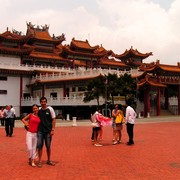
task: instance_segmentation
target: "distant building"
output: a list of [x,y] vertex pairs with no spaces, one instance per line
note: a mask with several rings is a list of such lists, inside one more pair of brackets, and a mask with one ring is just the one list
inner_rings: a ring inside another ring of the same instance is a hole
[[[129,73],[132,77],[137,79],[139,91],[143,93],[143,102],[138,104],[143,106],[138,111],[142,111],[145,117],[151,114],[160,116],[162,106],[172,112],[171,113],[180,115],[180,62],[177,66],[163,65],[158,62],[146,64],[142,61],[152,55],[152,53],[141,53],[132,47],[121,54],[116,54],[111,50],[107,50],[103,47],[98,45],[92,47],[87,40],[83,41],[72,39],[70,45],[62,44],[65,40],[65,35],[55,36],[50,36],[48,25],[35,27],[30,21],[27,25],[27,30],[26,35],[22,35],[22,33],[15,30],[10,31],[7,29],[4,33],[0,34],[0,106],[4,106],[7,104],[12,104],[16,111],[17,116],[31,111],[31,105],[35,103],[39,104],[39,98],[45,95],[48,99],[48,104],[54,107],[57,115],[66,117],[66,115],[75,116],[79,119],[88,117],[90,113],[90,108],[97,105],[95,100],[88,103],[83,102],[85,87],[87,81],[97,77],[106,75],[109,73],[115,73],[119,76],[125,73]],[[173,100],[169,98],[168,90],[175,89],[178,91]],[[157,109],[152,113],[151,104],[153,100],[153,108]],[[102,97],[99,102],[104,105],[104,100]],[[174,103],[170,104],[169,100]],[[118,103],[125,103],[120,101]]]

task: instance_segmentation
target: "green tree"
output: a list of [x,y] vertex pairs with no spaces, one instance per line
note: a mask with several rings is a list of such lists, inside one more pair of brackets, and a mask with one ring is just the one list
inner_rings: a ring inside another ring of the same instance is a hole
[[88,82],[87,84],[84,100],[82,101],[87,102],[88,102],[94,99],[98,100],[97,101],[98,106],[99,108],[99,100],[100,96],[103,96],[104,98],[104,91],[105,87],[104,82],[104,78],[101,76]]
[[137,85],[136,84],[136,80],[129,75],[130,74],[125,73],[124,75],[120,77],[118,81],[118,85],[119,91],[121,95],[124,95],[126,100],[131,99],[133,101],[135,100],[136,94]]
[[107,93],[108,99],[111,95],[111,100],[113,105],[114,103],[114,96],[117,96],[120,92],[118,85],[118,78],[117,74],[111,74],[109,73],[107,77]]
[[[101,76],[88,82],[87,85],[86,91],[85,93],[84,102],[88,102],[94,99],[98,100],[97,101],[98,107],[99,105],[99,100],[100,96],[107,98],[106,101],[111,95],[112,99],[112,104],[114,104],[114,96],[120,94],[124,96],[125,96],[126,100],[131,99],[133,102],[136,95],[136,80],[131,77],[131,75],[125,74],[118,78],[119,77],[115,74],[108,74],[108,76]],[[107,88],[107,92],[106,90]]]

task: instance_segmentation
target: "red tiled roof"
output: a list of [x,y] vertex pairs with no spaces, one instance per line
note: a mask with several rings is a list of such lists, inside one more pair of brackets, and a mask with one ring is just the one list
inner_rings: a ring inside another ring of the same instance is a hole
[[108,52],[103,52],[98,54],[98,53],[89,52],[87,51],[88,52],[83,52],[71,50],[69,46],[67,45],[65,45],[64,48],[65,51],[70,54],[75,55],[83,56],[94,57],[101,57],[106,55],[107,53]]
[[34,33],[34,37],[38,39],[51,40],[52,40],[51,35],[50,37],[49,32],[45,31],[39,31],[35,30]]
[[146,85],[148,85],[156,87],[165,87],[167,86],[156,81],[157,80],[150,77],[152,76],[146,75],[146,77],[137,83],[137,86],[140,87]]
[[1,34],[0,35],[0,39],[5,39],[13,41],[21,42],[26,40],[28,37],[26,36],[19,35],[15,33],[9,32],[11,31],[7,31]]
[[18,48],[8,47],[0,46],[0,52],[3,53],[4,52],[5,53],[6,52],[12,54],[26,54],[30,53],[32,49],[22,49]]
[[135,50],[131,47],[128,51],[126,48],[126,50],[123,54],[117,55],[118,54],[114,54],[114,56],[119,59],[125,59],[133,57],[137,57],[143,59],[144,59],[154,54],[151,53],[153,52],[142,54],[144,53],[140,53],[137,49]]
[[117,61],[115,61],[115,60],[111,58],[112,59],[105,58],[101,58],[99,64],[110,65],[118,67],[116,68],[121,67],[125,67],[123,68],[128,67],[125,63]]
[[158,69],[160,69],[164,71],[171,72],[180,73],[180,66],[168,65],[159,64],[159,62],[155,63],[145,64],[142,64],[139,68],[139,69],[145,71],[150,72],[154,71]]
[[100,46],[93,46],[95,47],[90,46],[89,42],[87,41],[89,40],[84,41],[76,40],[75,39],[74,37],[71,42],[70,47],[80,48],[81,49],[94,50],[98,48]]
[[57,43],[63,43],[61,42],[65,40],[64,34],[58,37],[53,36],[55,37],[53,38],[51,37],[49,33],[49,28],[46,24],[45,26],[41,28],[38,25],[36,28],[34,27],[35,25],[30,24],[32,23],[27,23],[27,31],[26,35],[32,37],[30,38],[35,38],[35,39],[47,41]]
[[34,51],[33,51],[30,53],[30,57],[37,58],[48,59],[63,60],[65,60],[63,58],[58,55],[54,53],[41,53]]
[[9,39],[18,39],[18,40],[22,39],[22,37],[16,34],[9,32],[11,31],[7,31],[5,32],[1,34],[0,33],[0,37],[6,38]]

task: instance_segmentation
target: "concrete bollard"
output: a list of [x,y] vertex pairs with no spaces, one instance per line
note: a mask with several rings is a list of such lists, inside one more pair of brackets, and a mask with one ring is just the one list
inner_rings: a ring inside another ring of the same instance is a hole
[[148,111],[147,116],[147,118],[150,118],[150,113]]
[[77,126],[77,125],[76,121],[77,117],[72,117],[73,124],[72,125],[73,127]]
[[66,114],[66,120],[69,121],[70,121],[70,115],[68,114]]

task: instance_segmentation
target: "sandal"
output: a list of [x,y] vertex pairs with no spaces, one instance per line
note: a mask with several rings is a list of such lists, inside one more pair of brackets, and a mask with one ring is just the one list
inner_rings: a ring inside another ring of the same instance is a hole
[[51,161],[47,161],[47,164],[52,166],[56,166],[54,165],[56,164]]
[[36,167],[36,165],[33,161],[31,165],[32,167]]
[[42,163],[40,162],[36,165],[40,168],[42,168]]

